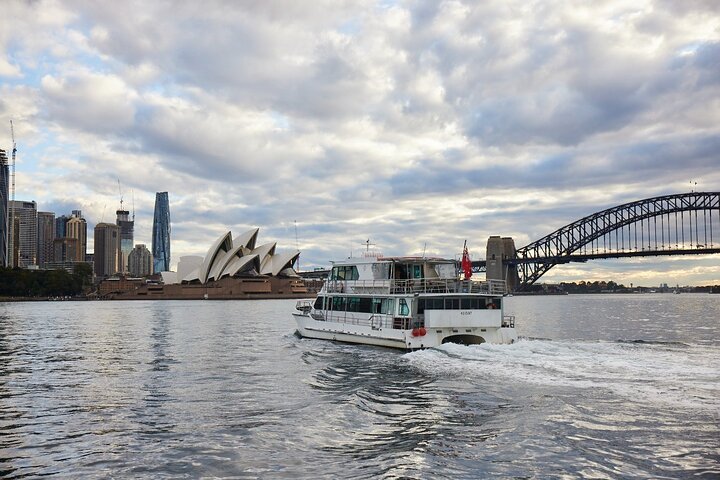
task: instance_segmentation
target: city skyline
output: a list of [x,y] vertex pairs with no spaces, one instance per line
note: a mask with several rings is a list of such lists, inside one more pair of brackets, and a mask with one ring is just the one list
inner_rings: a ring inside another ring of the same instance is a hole
[[[466,238],[473,259],[485,258],[485,243],[490,235],[512,236],[520,247],[588,214],[630,201],[686,191],[719,191],[720,18],[712,3],[655,1],[627,5],[621,1],[582,6],[548,2],[538,6],[515,1],[493,6],[459,2],[402,2],[233,5],[214,1],[203,6],[132,3],[92,5],[71,1],[9,2],[2,6],[9,25],[0,38],[0,149],[11,150],[9,119],[13,119],[18,150],[16,201],[36,201],[38,210],[60,213],[82,208],[90,228],[112,218],[122,197],[136,213],[135,242],[150,245],[155,191],[170,191],[173,216],[172,268],[182,255],[198,255],[221,231],[259,227],[282,244],[299,247],[303,268],[328,266],[328,261],[359,253],[368,236],[384,254],[458,255]],[[627,284],[720,284],[719,256],[596,261],[553,268],[541,281],[611,280]]]

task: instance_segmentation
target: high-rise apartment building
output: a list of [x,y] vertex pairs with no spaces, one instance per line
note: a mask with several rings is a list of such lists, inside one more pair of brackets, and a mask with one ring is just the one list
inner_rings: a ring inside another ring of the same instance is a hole
[[10,248],[12,261],[12,265],[22,268],[26,268],[37,264],[37,204],[33,201],[14,201],[9,201],[10,209],[14,209],[14,238],[10,238]]
[[74,238],[78,240],[77,245],[77,252],[75,256],[78,260],[76,261],[85,261],[85,257],[87,252],[87,222],[82,216],[82,212],[79,210],[73,210],[72,214],[66,223],[66,237],[70,238]]
[[48,263],[54,260],[53,242],[55,237],[55,214],[52,212],[37,212],[37,264],[42,268],[46,268]]
[[150,275],[153,273],[153,258],[151,253],[144,244],[139,244],[134,247],[129,255],[129,272],[131,276],[140,277]]
[[159,273],[163,271],[169,271],[171,255],[170,252],[170,233],[171,231],[168,192],[157,192],[155,202],[153,226],[152,237],[152,251],[154,266],[154,273]]
[[119,272],[120,250],[120,229],[117,225],[106,223],[98,223],[94,230],[94,263],[95,275],[99,278],[105,278]]
[[9,163],[5,150],[0,149],[0,267],[5,267],[11,264],[10,260],[9,239],[10,232],[9,213],[9,186],[10,182],[9,173]]
[[78,250],[77,244],[80,242],[74,238],[63,237],[54,239],[53,244],[53,254],[54,262],[61,265],[66,264],[72,264],[77,262],[84,261],[77,258]]
[[129,268],[128,263],[129,256],[133,248],[134,224],[134,220],[130,220],[130,211],[120,209],[116,211],[117,218],[116,223],[120,228],[120,238],[121,258],[120,262],[122,272],[127,272]]
[[61,216],[56,218],[55,223],[55,238],[62,238],[67,237],[67,233],[66,224],[70,217],[64,214]]

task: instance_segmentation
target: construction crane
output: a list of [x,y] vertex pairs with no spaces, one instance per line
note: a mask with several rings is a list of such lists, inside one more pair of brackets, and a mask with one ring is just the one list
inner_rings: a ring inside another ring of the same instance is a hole
[[12,251],[9,251],[8,260],[8,265],[14,268],[15,264],[14,262],[16,246],[14,241],[15,239],[15,231],[14,233],[15,224],[14,220],[15,214],[15,179],[16,155],[17,149],[14,134],[14,128],[12,118],[10,124],[12,146],[11,165],[11,192],[10,215],[10,237],[8,240],[8,246],[12,245]]
[[118,186],[118,190],[120,198],[120,209],[122,212],[123,208],[123,198],[120,180],[121,179],[117,178]]

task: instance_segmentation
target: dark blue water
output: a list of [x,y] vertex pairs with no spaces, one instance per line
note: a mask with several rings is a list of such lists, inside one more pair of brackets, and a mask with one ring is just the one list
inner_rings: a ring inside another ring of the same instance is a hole
[[720,295],[659,295],[520,297],[508,298],[508,313],[516,314],[519,334],[532,338],[509,346],[452,346],[408,354],[377,348],[295,338],[291,316],[295,301],[79,302],[0,304],[0,476],[11,478],[50,476],[74,478],[649,478],[719,478],[720,469]]

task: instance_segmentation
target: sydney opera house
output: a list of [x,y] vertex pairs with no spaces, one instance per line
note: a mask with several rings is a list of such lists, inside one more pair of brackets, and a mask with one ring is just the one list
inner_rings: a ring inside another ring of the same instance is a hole
[[162,283],[143,285],[136,289],[113,296],[117,299],[245,299],[268,298],[300,298],[309,296],[303,281],[292,267],[301,253],[297,250],[285,253],[276,253],[276,243],[272,242],[256,246],[259,229],[256,228],[240,235],[234,239],[230,230],[218,238],[209,249],[204,257],[194,256],[181,257],[176,272],[162,272]]

